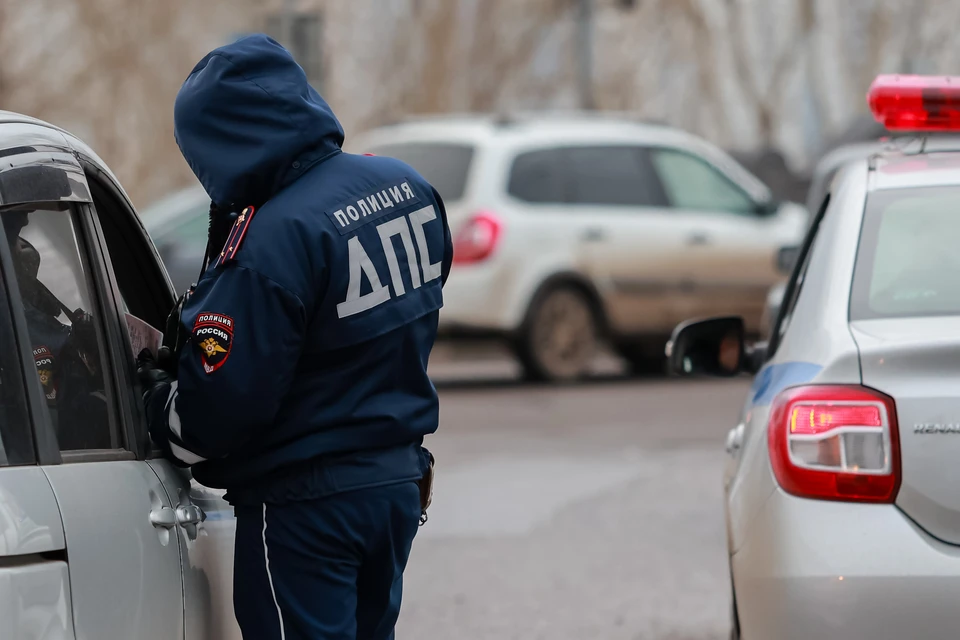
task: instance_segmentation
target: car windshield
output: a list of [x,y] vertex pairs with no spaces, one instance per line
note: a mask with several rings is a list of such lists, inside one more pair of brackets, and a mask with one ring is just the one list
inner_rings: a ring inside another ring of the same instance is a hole
[[856,264],[850,314],[852,319],[886,318],[941,315],[960,315],[960,253],[956,248],[956,238],[960,236],[960,187],[939,187],[934,188],[900,189],[874,192],[868,197]]
[[464,196],[469,171],[475,148],[469,145],[453,143],[399,143],[372,147],[369,151],[376,155],[392,157],[407,163],[419,172],[438,191],[445,202],[456,202]]

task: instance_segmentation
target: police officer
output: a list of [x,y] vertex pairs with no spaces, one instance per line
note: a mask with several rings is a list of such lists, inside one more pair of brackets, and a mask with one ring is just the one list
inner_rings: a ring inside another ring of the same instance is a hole
[[226,489],[237,516],[234,596],[236,616],[246,639],[391,639],[401,600],[401,576],[426,503],[421,494],[432,474],[432,456],[422,447],[423,437],[438,427],[438,397],[426,371],[442,303],[441,289],[453,256],[444,207],[437,192],[412,167],[393,159],[343,153],[344,129],[286,50],[265,35],[252,35],[213,51],[196,66],[181,89],[175,104],[175,134],[181,151],[214,203],[213,216],[236,214],[235,221],[194,289],[184,298],[175,327],[186,339],[174,343],[175,374],[143,355],[140,369],[152,437],[204,485]]

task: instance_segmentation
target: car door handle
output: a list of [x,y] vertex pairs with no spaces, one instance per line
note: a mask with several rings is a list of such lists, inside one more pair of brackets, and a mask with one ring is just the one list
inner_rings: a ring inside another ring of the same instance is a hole
[[597,242],[602,241],[606,239],[606,233],[603,229],[599,228],[589,228],[584,232],[582,236],[582,240],[586,242]]
[[169,507],[161,507],[152,510],[150,513],[150,523],[156,528],[170,529],[178,524],[178,516],[176,511]]
[[206,520],[206,513],[199,507],[191,503],[186,503],[178,506],[176,510],[178,522],[184,531],[188,540],[196,540],[200,531],[199,525]]
[[728,454],[733,455],[740,450],[742,446],[742,442],[745,425],[741,423],[728,432],[726,443],[726,450]]
[[688,236],[687,241],[687,245],[706,245],[710,243],[710,240],[707,234],[699,232],[697,232]]

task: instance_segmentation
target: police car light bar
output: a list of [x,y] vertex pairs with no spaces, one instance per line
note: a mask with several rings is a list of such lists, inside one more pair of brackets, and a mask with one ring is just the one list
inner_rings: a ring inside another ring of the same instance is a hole
[[867,95],[868,104],[875,119],[891,131],[960,131],[960,76],[879,75],[872,84]]

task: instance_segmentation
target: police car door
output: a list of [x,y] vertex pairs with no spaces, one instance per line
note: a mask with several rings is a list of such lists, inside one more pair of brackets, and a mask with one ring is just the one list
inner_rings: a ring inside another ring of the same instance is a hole
[[140,453],[160,480],[172,510],[163,514],[164,526],[177,541],[182,565],[184,601],[183,605],[184,639],[189,640],[209,640],[240,639],[241,635],[234,617],[232,599],[234,538],[236,522],[231,506],[222,499],[223,492],[209,489],[198,484],[188,471],[176,467],[163,458],[150,441],[142,415],[142,405],[133,367],[135,353],[141,345],[137,335],[143,323],[161,329],[175,300],[155,249],[139,223],[130,204],[109,178],[87,166],[90,187],[96,210],[95,231],[104,250],[104,267],[110,287],[110,297],[116,301],[115,322],[123,346],[122,361],[129,366],[125,387],[130,396],[131,411],[136,411],[136,437],[141,446]]
[[32,406],[38,460],[57,502],[65,541],[73,630],[78,638],[134,638],[160,640],[179,635],[182,624],[183,603],[177,535],[164,526],[173,510],[159,479],[139,455],[122,389],[124,368],[116,366],[119,347],[108,300],[103,295],[103,273],[92,233],[89,195],[81,169],[72,153],[48,150],[42,154],[20,141],[24,152],[4,155],[5,170],[0,171],[0,217],[4,220],[3,269],[13,313],[32,352],[33,370],[25,381],[37,401]]

